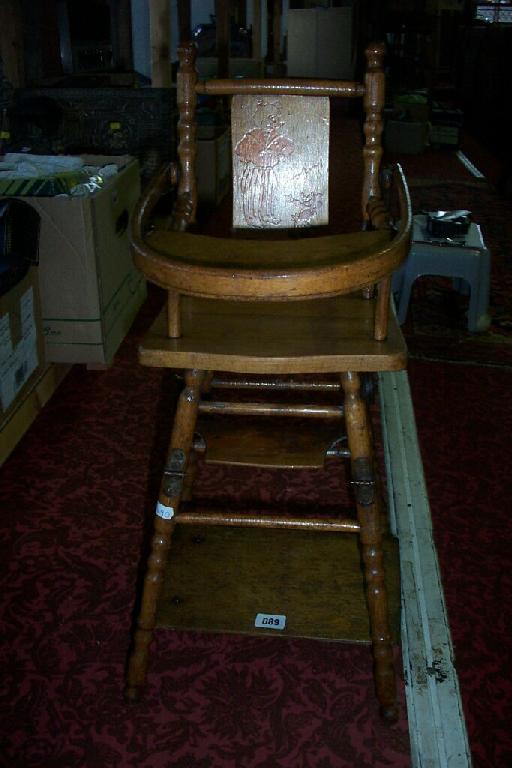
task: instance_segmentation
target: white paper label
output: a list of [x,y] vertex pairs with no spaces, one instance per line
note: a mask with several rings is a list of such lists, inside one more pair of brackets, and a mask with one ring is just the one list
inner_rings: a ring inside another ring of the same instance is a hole
[[255,620],[255,627],[258,628],[270,629],[279,630],[284,630],[286,625],[286,615],[281,615],[258,613]]
[[164,505],[157,501],[156,511],[156,515],[164,519],[172,519],[174,516],[174,507],[169,507]]

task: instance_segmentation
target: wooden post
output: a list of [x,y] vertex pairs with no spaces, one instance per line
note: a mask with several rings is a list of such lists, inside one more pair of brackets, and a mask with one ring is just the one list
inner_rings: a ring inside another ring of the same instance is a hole
[[180,45],[191,40],[191,5],[190,0],[178,0],[178,14],[179,36]]
[[168,338],[179,338],[181,335],[181,315],[180,310],[181,298],[179,293],[169,290],[168,295],[167,309],[168,311]]
[[197,100],[196,90],[197,74],[195,65],[196,57],[196,49],[193,42],[178,48],[179,67],[177,75],[177,101],[180,117],[178,124],[178,132],[179,140],[177,153],[180,159],[181,171],[178,184],[178,195],[174,213],[174,220],[173,227],[180,231],[185,230],[189,224],[195,220],[195,216],[197,204],[197,190],[195,169],[196,153],[195,139],[197,130],[195,113]]
[[364,51],[367,59],[367,72],[365,76],[365,94],[364,99],[365,119],[364,126],[365,144],[363,151],[365,169],[362,196],[362,205],[363,219],[368,220],[368,203],[371,197],[380,197],[380,186],[379,181],[380,167],[383,151],[381,141],[381,137],[383,129],[383,114],[385,94],[385,82],[383,64],[385,50],[383,44],[372,44]]
[[115,31],[115,39],[116,55],[114,59],[115,65],[121,69],[127,71],[133,68],[132,38],[131,35],[131,6],[129,0],[119,0],[119,3],[111,5],[111,19],[115,22],[112,26]]
[[133,647],[130,657],[127,679],[126,697],[133,702],[139,698],[141,687],[144,683],[148,664],[149,648],[156,622],[157,603],[163,584],[165,567],[175,525],[174,517],[178,512],[183,490],[183,476],[186,471],[193,440],[201,389],[205,376],[204,371],[185,371],[185,387],[180,396],[169,447],[167,462],[162,481],[154,522],[154,530],[144,583],[144,587]]
[[218,68],[217,72],[219,78],[229,77],[230,30],[230,25],[229,0],[216,0],[215,4],[216,22],[216,40],[217,48]]
[[25,83],[23,27],[21,4],[18,0],[1,0],[0,5],[0,54],[3,64],[4,77],[16,88],[23,87]]
[[151,65],[152,87],[169,88],[171,85],[170,39],[170,21],[169,0],[149,0],[150,18]]
[[382,532],[379,508],[376,498],[376,483],[373,468],[371,436],[369,419],[366,406],[361,396],[360,387],[360,376],[353,372],[345,372],[340,376],[345,395],[345,421],[349,448],[351,455],[351,472],[360,529],[361,554],[365,579],[365,588],[370,621],[370,627],[374,660],[375,683],[383,717],[389,722],[396,721],[398,714],[391,634],[389,629],[383,553]]
[[272,22],[273,26],[273,53],[272,57],[273,61],[273,76],[275,77],[281,75],[281,0],[274,0],[273,7],[273,18]]
[[261,58],[261,35],[262,31],[261,22],[261,0],[252,0],[252,58],[259,59]]

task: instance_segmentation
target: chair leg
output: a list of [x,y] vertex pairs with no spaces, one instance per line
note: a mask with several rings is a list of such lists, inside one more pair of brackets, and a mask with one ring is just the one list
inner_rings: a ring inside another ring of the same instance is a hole
[[197,472],[197,454],[195,450],[191,449],[189,453],[186,472],[183,479],[183,487],[181,497],[181,502],[190,502],[193,497],[193,488],[194,482]]
[[129,660],[125,694],[128,700],[136,701],[139,697],[141,688],[145,681],[149,656],[149,648],[156,622],[156,611],[172,536],[175,525],[175,517],[182,497],[183,481],[191,449],[199,405],[201,388],[205,374],[201,371],[188,371],[185,375],[185,387],[180,396],[169,446],[169,450],[163,477],[154,520],[154,531],[145,575],[141,605]]
[[396,686],[392,646],[388,620],[386,587],[384,577],[382,522],[379,508],[373,463],[370,426],[365,404],[361,397],[359,377],[356,373],[348,372],[342,375],[342,384],[345,395],[345,417],[349,448],[351,452],[352,478],[356,491],[356,501],[358,518],[360,525],[360,537],[373,651],[376,689],[382,715],[390,723],[398,718],[398,708],[396,700]]

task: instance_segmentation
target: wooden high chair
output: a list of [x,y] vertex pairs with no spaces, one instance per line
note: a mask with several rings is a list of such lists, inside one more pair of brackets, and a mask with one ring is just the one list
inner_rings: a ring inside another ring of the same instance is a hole
[[[369,420],[361,389],[361,373],[404,369],[407,352],[398,326],[390,311],[390,276],[407,255],[412,214],[407,189],[400,167],[394,169],[390,184],[399,199],[398,225],[392,223],[381,194],[379,180],[384,92],[383,47],[375,44],[366,51],[368,66],[364,82],[283,80],[197,80],[194,47],[188,44],[179,50],[178,99],[179,165],[171,164],[149,187],[136,212],[132,236],[136,264],[150,281],[168,290],[168,304],[139,351],[141,364],[184,370],[184,386],[180,396],[154,520],[154,533],[127,679],[127,698],[136,699],[145,679],[157,605],[173,531],[177,523],[229,526],[254,526],[359,534],[374,658],[376,690],[384,718],[397,718],[395,683],[383,566],[382,521],[377,502]],[[283,427],[263,442],[243,440],[244,418],[287,417],[291,428],[295,417],[324,420],[318,433],[322,442],[312,463],[321,466],[326,452],[340,444],[331,431],[334,423],[339,437],[344,423],[348,447],[337,454],[349,456],[358,518],[304,517],[269,514],[248,516],[179,507],[184,495],[189,497],[194,451],[203,451],[208,461],[212,433],[207,420],[213,414],[237,420],[239,444],[235,445],[233,461],[258,466],[276,465],[301,466],[296,455],[300,441],[290,440]],[[197,198],[195,175],[195,107],[199,93],[231,97],[234,218],[239,237],[228,239],[200,235],[190,229],[195,221]],[[365,111],[364,179],[362,193],[363,231],[352,234],[298,237],[296,229],[328,223],[329,102],[334,97],[362,98]],[[261,394],[289,389],[317,393],[334,386],[340,394],[338,404],[266,402]],[[174,185],[178,189],[172,218],[157,227],[151,213],[160,196]],[[216,401],[211,394],[218,385],[245,391],[254,387],[261,393],[250,402]],[[244,229],[296,230],[290,238],[241,238]],[[331,374],[331,381],[324,384],[311,374]],[[288,449],[294,456],[282,459]]]

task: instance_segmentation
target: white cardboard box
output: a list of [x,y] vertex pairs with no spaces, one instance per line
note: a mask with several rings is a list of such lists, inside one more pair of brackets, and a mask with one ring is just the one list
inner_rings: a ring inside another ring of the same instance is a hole
[[42,333],[37,280],[38,267],[32,265],[22,280],[0,298],[0,435],[4,424],[16,409],[19,402],[30,388],[32,383],[44,367]]
[[425,122],[406,121],[394,120],[391,119],[386,121],[384,133],[384,144],[386,151],[393,153],[416,154],[423,152],[427,145],[429,133],[429,123]]
[[145,281],[133,264],[129,241],[129,220],[140,194],[140,178],[138,162],[129,156],[86,156],[86,162],[97,166],[115,162],[119,167],[118,174],[108,179],[99,191],[87,197],[23,197],[41,216],[39,259],[39,275],[43,329],[45,340],[45,354],[47,362],[70,363],[110,363],[146,295]]

